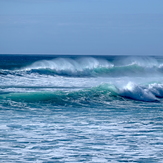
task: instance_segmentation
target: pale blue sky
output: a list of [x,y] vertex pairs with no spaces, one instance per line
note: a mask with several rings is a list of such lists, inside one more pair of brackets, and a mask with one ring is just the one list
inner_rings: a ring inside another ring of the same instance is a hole
[[163,0],[0,0],[0,54],[79,54],[120,55],[163,55]]

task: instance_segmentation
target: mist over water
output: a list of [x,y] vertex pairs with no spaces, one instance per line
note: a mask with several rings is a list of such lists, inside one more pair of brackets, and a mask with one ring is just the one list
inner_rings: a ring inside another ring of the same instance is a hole
[[0,160],[3,162],[66,162],[138,162],[161,162],[163,158],[163,149],[162,145],[163,137],[162,131],[163,101],[163,57],[145,57],[115,56],[45,56],[38,55],[28,56],[14,56],[2,55],[0,59],[0,121],[1,125],[0,130],[1,143]]

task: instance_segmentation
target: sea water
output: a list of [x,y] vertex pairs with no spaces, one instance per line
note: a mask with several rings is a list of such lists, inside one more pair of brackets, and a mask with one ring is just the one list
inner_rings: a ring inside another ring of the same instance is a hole
[[68,162],[73,163],[77,162],[96,163],[103,163],[107,162],[112,163],[124,162],[147,163],[159,163],[163,162],[163,66],[163,57],[154,57],[150,56],[146,57],[136,56],[80,56],[24,55],[0,55],[0,162],[21,162],[26,163],[30,162],[45,163],[61,163]]

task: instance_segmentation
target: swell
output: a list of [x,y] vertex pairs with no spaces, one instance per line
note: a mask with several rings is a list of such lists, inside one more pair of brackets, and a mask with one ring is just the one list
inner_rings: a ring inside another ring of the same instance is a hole
[[9,100],[18,102],[37,103],[49,103],[54,105],[71,106],[93,105],[102,104],[106,104],[109,102],[119,100],[132,100],[137,101],[152,102],[156,102],[160,101],[160,98],[163,98],[163,84],[153,83],[154,84],[142,85],[137,85],[133,83],[129,82],[128,84],[122,87],[119,87],[112,84],[103,84],[96,87],[94,87],[87,89],[83,89],[75,91],[74,90],[68,91],[41,91],[35,92],[13,93],[5,93],[0,94],[0,97],[1,101],[7,101]]

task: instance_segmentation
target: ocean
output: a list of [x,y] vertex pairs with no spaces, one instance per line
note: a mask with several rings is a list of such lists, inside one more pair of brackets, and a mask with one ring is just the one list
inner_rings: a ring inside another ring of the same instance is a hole
[[159,163],[163,162],[163,57],[159,56],[98,56],[60,55],[0,55],[0,162],[13,163],[27,163],[31,162],[44,163],[75,163],[79,162],[92,163],[117,163],[121,162],[148,163]]

